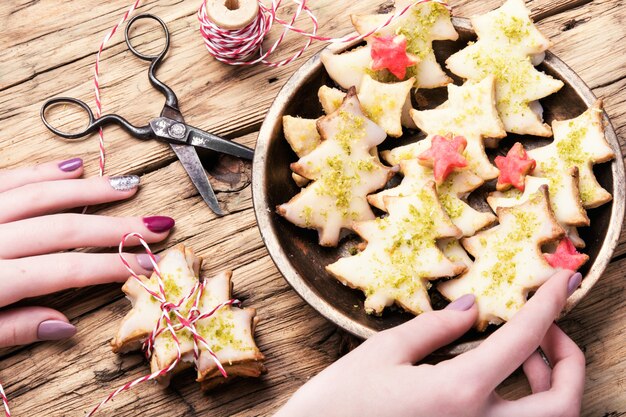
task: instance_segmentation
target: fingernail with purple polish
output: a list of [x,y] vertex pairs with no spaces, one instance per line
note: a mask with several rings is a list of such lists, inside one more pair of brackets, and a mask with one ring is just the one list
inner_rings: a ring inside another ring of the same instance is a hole
[[126,175],[122,176],[109,177],[109,181],[112,188],[118,191],[127,191],[135,188],[139,185],[140,181],[140,177],[133,175]]
[[574,291],[578,288],[581,283],[582,279],[582,274],[578,272],[577,272],[571,276],[568,282],[568,288],[567,286],[568,296],[572,295]]
[[[138,264],[144,269],[148,271],[153,271],[154,267],[148,254],[137,254],[136,257]],[[154,255],[154,257],[157,263],[158,263],[160,259],[160,255]]]
[[475,296],[472,294],[465,294],[459,298],[449,304],[445,308],[445,310],[464,311],[468,310],[474,305],[475,301]]
[[72,324],[59,320],[48,320],[40,323],[38,329],[37,336],[39,340],[46,341],[59,340],[69,338],[76,334],[76,328]]
[[71,158],[73,159],[66,160],[59,163],[58,166],[59,169],[65,172],[71,172],[76,170],[82,166],[84,161],[80,158]]
[[152,216],[143,218],[144,225],[151,231],[157,233],[161,233],[169,230],[174,227],[175,223],[174,219],[170,217],[164,216]]

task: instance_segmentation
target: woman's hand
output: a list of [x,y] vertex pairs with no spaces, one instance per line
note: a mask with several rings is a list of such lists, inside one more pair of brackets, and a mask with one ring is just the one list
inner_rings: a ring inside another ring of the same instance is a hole
[[[128,272],[121,263],[117,254],[96,254],[73,252],[58,252],[76,248],[117,246],[125,232],[140,232],[148,243],[163,240],[174,225],[174,219],[161,216],[116,218],[103,216],[64,213],[54,214],[65,209],[112,202],[129,198],[137,192],[139,177],[131,176],[78,179],[83,173],[82,159],[75,158],[67,161],[47,163],[32,167],[0,171],[0,308],[22,299],[50,293],[64,289],[111,282],[123,282],[128,276]],[[76,329],[61,312],[43,307],[23,307],[0,310],[0,348],[43,340],[55,340],[74,336]],[[146,254],[140,255],[126,255],[128,260],[137,273],[150,274],[152,267]],[[129,244],[138,244],[136,240],[129,240]]]
[[[553,323],[565,303],[566,298],[580,283],[581,275],[566,271],[560,271],[544,284],[520,311],[508,322],[490,336],[476,349],[435,365],[413,365],[435,350],[452,342],[470,329],[478,314],[473,295],[467,295],[452,303],[444,310],[423,314],[401,326],[376,334],[356,349],[326,369],[302,387],[278,413],[275,417],[298,416],[348,416],[473,417],[566,417],[579,416],[585,376],[585,362],[583,353],[570,338]],[[495,388],[522,364],[532,390],[532,395],[513,401],[504,400],[495,393]],[[552,366],[547,365],[536,349],[540,346]]]

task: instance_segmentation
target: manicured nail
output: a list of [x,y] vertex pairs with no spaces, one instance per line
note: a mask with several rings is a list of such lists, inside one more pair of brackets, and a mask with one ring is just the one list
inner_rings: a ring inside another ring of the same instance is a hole
[[125,175],[123,176],[117,176],[109,178],[109,181],[112,187],[113,188],[118,191],[127,191],[135,188],[139,185],[140,181],[139,177],[135,175]]
[[151,231],[157,233],[161,233],[169,230],[174,227],[175,221],[173,218],[165,216],[152,216],[143,218],[144,225]]
[[[146,270],[151,271],[155,268],[154,267],[148,254],[137,254],[136,257],[138,263],[142,268]],[[156,262],[158,263],[160,259],[160,255],[154,255]]]
[[445,308],[445,310],[464,311],[469,310],[473,306],[475,302],[475,298],[474,294],[465,294],[459,298],[449,304]]
[[74,158],[67,160],[63,161],[58,164],[59,169],[65,172],[71,172],[76,170],[82,166],[84,161],[80,158]]
[[74,336],[76,333],[76,328],[71,324],[63,321],[57,320],[47,320],[39,324],[38,329],[37,335],[39,340],[44,340],[48,341],[65,339]]
[[572,295],[574,291],[578,288],[581,283],[582,279],[582,274],[578,272],[577,272],[571,276],[568,282],[568,288],[567,286],[568,296]]

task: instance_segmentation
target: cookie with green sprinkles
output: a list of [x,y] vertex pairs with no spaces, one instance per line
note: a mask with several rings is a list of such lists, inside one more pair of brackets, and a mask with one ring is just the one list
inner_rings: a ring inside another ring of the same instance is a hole
[[439,284],[437,288],[446,298],[452,301],[470,292],[475,295],[478,308],[478,317],[475,326],[480,331],[484,331],[489,324],[498,324],[509,320],[525,303],[529,293],[542,285],[556,271],[547,261],[541,250],[543,245],[560,240],[566,234],[551,210],[547,186],[542,185],[525,203],[508,208],[498,208],[497,213],[500,224],[461,241],[466,250],[474,257],[474,261],[465,272],[458,277]]
[[[234,307],[227,305],[220,308],[210,316],[195,322],[196,331],[207,343],[228,374],[229,379],[238,376],[256,377],[265,371],[263,363],[264,359],[254,340],[254,331],[258,320],[255,309]],[[231,299],[231,272],[227,271],[207,280],[202,294],[198,294],[199,275],[202,258],[196,256],[192,250],[180,244],[163,254],[158,264],[163,282],[166,301],[175,305],[191,294],[188,301],[182,304],[178,311],[187,321],[193,316],[191,310],[196,299],[200,296],[196,307],[199,315],[210,312],[218,305]],[[167,385],[172,374],[196,365],[199,380],[203,389],[209,389],[226,381],[203,344],[198,342],[198,357],[194,359],[194,338],[189,329],[180,328],[181,320],[174,312],[170,312],[170,319],[175,329],[178,346],[170,332],[164,330],[154,338],[150,359],[151,373],[168,368],[177,359],[180,348],[181,360],[169,374],[159,377],[159,382]],[[117,333],[111,343],[114,352],[126,352],[139,349],[148,338],[160,319],[162,328],[168,324],[162,317],[161,303],[140,285],[135,278],[131,276],[122,288],[132,302],[132,308],[123,320]],[[155,293],[159,293],[157,276],[154,272],[151,278],[140,276],[142,283]]]
[[[485,152],[484,142],[486,138],[496,139],[507,136],[495,106],[495,100],[494,77],[488,76],[479,82],[467,82],[461,86],[448,85],[448,100],[437,108],[423,111],[411,110],[411,115],[416,125],[428,135],[427,139],[429,143],[432,137],[436,135],[445,136],[463,136],[468,143],[463,155],[466,159],[471,170],[485,180],[496,178],[500,171],[491,164]],[[396,148],[389,152],[387,160],[397,164],[400,160],[418,157],[422,150],[418,144],[415,143]]]
[[[409,111],[411,107],[410,93],[414,79],[412,78],[402,82],[394,83],[382,83],[374,80],[366,74],[362,79],[358,93],[358,97],[366,116],[384,129],[389,136],[399,137],[403,134],[402,127],[402,120],[409,117]],[[346,93],[338,89],[322,86],[318,91],[318,96],[323,109],[326,114],[330,114],[340,106]]]
[[[525,189],[523,193],[516,189],[512,189],[504,192],[496,191],[489,194],[487,198],[487,202],[494,211],[501,207],[510,207],[522,204],[527,201],[531,196],[537,192],[542,185],[548,186],[551,206],[557,220],[565,230],[571,230],[581,226],[588,226],[590,221],[583,206],[579,193],[579,179],[578,170],[575,166],[569,170],[551,178],[544,178],[532,176],[526,176]],[[572,240],[577,247],[584,246],[582,239],[574,237]]]
[[446,62],[447,67],[455,74],[469,80],[481,80],[490,74],[496,78],[496,89],[497,109],[507,132],[544,136],[551,136],[550,127],[543,122],[542,107],[537,101],[561,89],[564,83],[534,68],[541,62],[544,53],[551,45],[549,40],[541,34],[529,17],[530,13],[523,0],[507,0],[501,7],[483,15],[471,17],[471,23],[478,37],[478,41],[470,43],[467,47],[449,57]]
[[[599,184],[593,172],[593,165],[614,159],[615,154],[605,138],[602,117],[603,112],[601,101],[597,101],[594,105],[579,116],[573,119],[553,122],[554,140],[551,144],[529,151],[528,155],[538,163],[532,175],[546,178],[552,182],[561,183],[563,177],[572,168],[577,168],[579,173],[579,179],[578,183],[580,199],[584,208],[589,209],[597,207],[608,202],[612,199],[612,195]],[[566,187],[560,187],[552,192],[557,199],[562,194],[568,193]]]
[[[482,179],[471,171],[466,169],[452,173],[443,183],[437,186],[437,191],[440,202],[453,223],[461,230],[464,236],[472,236],[479,230],[490,225],[496,221],[496,217],[490,212],[480,212],[468,205],[465,199],[469,194],[484,183]],[[400,172],[405,176],[399,185],[368,196],[368,202],[379,209],[385,210],[384,201],[385,197],[394,196],[409,196],[420,191],[427,182],[434,181],[433,170],[420,164],[417,159],[400,160]],[[413,150],[419,154],[423,150],[428,149],[429,144],[426,139],[415,143]],[[383,153],[383,157],[392,165],[395,161],[389,153]]]
[[367,194],[382,188],[394,173],[394,169],[381,165],[376,154],[372,155],[372,150],[386,138],[386,132],[365,115],[358,99],[355,89],[350,89],[342,104],[335,112],[320,119],[317,123],[322,140],[318,147],[291,165],[292,170],[313,182],[288,202],[277,206],[277,212],[291,222],[300,227],[318,230],[320,246],[337,246],[342,229],[352,229],[354,222],[372,219],[375,217],[366,199]]
[[[371,44],[374,38],[402,35],[407,40],[406,52],[418,60],[417,65],[406,68],[405,78],[399,79],[387,70],[373,70],[371,64],[367,69],[367,73],[374,79],[384,82],[395,82],[415,78],[415,87],[422,88],[434,88],[444,86],[452,82],[451,78],[444,72],[436,60],[432,46],[432,42],[436,40],[457,40],[458,34],[452,25],[450,11],[443,5],[434,1],[415,4],[415,0],[396,0],[395,5],[396,11],[402,10],[413,4],[408,11],[374,34],[367,42]],[[379,26],[390,18],[395,11],[387,14],[357,15],[351,15],[352,23],[359,34],[368,33]]]
[[389,213],[388,217],[356,223],[353,229],[368,243],[363,251],[353,256],[342,258],[327,266],[326,270],[338,280],[349,287],[362,290],[366,295],[365,306],[366,312],[370,314],[381,314],[385,307],[395,304],[414,314],[432,310],[428,293],[431,280],[457,275],[467,268],[463,261],[452,261],[446,257],[437,244],[439,240],[447,238],[460,238],[461,232],[450,220],[438,199],[434,182],[430,181],[420,191],[405,197],[384,197],[385,207]]

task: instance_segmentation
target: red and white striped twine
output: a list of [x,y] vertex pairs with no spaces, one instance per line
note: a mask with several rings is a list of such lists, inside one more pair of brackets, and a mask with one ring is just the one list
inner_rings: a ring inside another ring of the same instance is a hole
[[8,400],[3,389],[2,385],[0,383],[0,397],[1,397],[5,412],[5,416],[7,417],[11,417],[10,409],[9,408]]
[[[94,96],[96,105],[95,118],[101,117],[102,113],[102,105],[100,95],[99,72],[99,66],[103,49],[118,29],[128,18],[138,6],[141,0],[136,0],[124,14],[119,21],[110,31],[106,33],[99,47],[96,57],[94,67],[94,75],[93,79],[94,85]],[[104,173],[106,159],[105,154],[105,146],[102,126],[99,130],[99,175],[103,177]]]
[[[161,315],[155,327],[149,335],[143,346],[148,360],[151,356],[155,340],[162,333],[169,332],[177,349],[177,358],[167,367],[129,382],[112,392],[90,411],[87,417],[94,415],[98,409],[120,393],[131,389],[135,386],[147,381],[153,380],[165,375],[175,369],[182,358],[181,345],[176,333],[186,329],[192,334],[194,346],[194,358],[197,359],[199,355],[199,346],[205,347],[224,378],[228,377],[227,373],[219,360],[206,341],[197,331],[195,324],[199,321],[210,317],[223,307],[240,304],[239,300],[231,299],[219,304],[207,313],[200,313],[199,306],[205,286],[204,281],[196,283],[187,295],[175,303],[167,301],[164,283],[155,257],[148,245],[139,233],[127,233],[119,244],[119,255],[123,264],[129,272],[146,291],[160,303]],[[139,278],[123,255],[123,248],[126,241],[132,237],[137,238],[148,254],[157,278],[158,291],[153,291]],[[186,306],[189,300],[193,301],[186,314],[180,310],[182,306]],[[176,318],[176,324],[170,316],[171,312]]]
[[[417,0],[391,15],[379,26],[361,35],[354,35],[335,38],[317,35],[319,24],[317,18],[307,5],[307,0],[292,0],[297,6],[293,16],[287,21],[277,17],[278,10],[283,0],[272,0],[271,7],[266,7],[259,1],[259,12],[256,18],[246,27],[236,30],[225,30],[220,28],[209,19],[206,10],[206,2],[203,1],[198,11],[198,17],[200,24],[200,31],[209,53],[221,62],[231,65],[251,65],[259,63],[274,67],[279,67],[287,64],[300,57],[314,40],[330,43],[341,43],[362,40],[372,35],[388,25],[394,20],[406,13],[413,5],[429,2],[440,3],[450,10],[450,6],[443,0]],[[271,61],[267,59],[269,55],[273,54],[290,31],[306,37],[307,41],[304,46],[288,58],[278,61]],[[283,31],[276,41],[264,51],[261,45],[275,22],[279,23],[283,27]],[[293,26],[297,19],[303,12],[310,18],[312,27],[310,32]],[[252,57],[258,50],[258,57]]]

